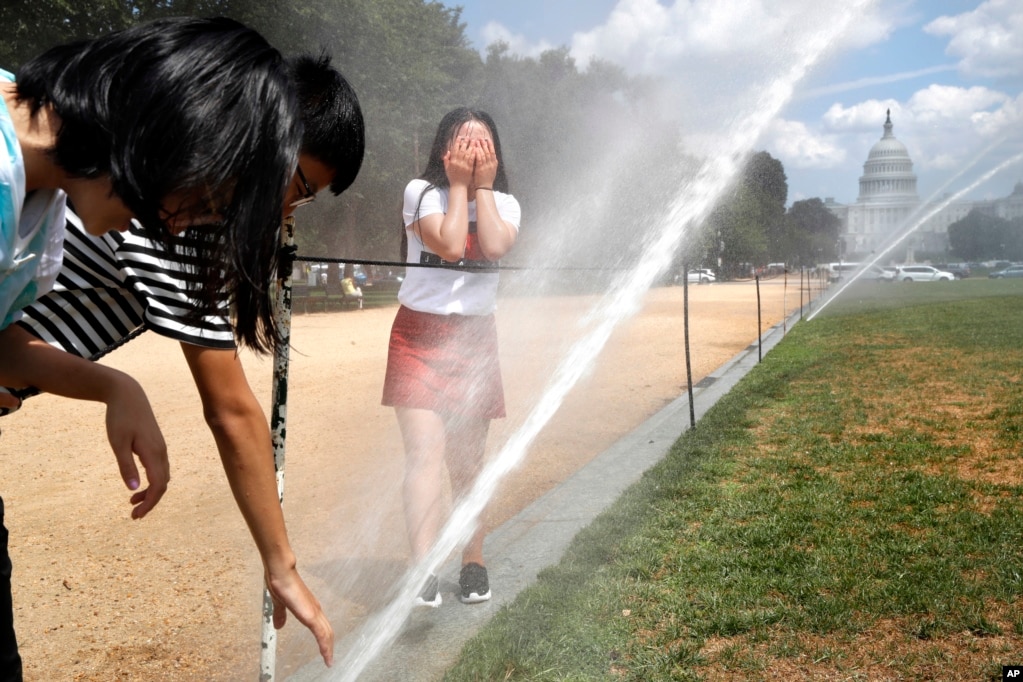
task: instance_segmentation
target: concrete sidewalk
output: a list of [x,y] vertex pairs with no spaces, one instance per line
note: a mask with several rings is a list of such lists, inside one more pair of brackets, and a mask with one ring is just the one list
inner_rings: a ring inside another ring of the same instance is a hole
[[[688,395],[677,399],[598,456],[579,471],[488,535],[484,549],[494,597],[488,602],[470,607],[459,603],[457,579],[461,560],[456,556],[440,570],[443,605],[436,609],[415,608],[398,639],[363,672],[360,682],[430,682],[441,679],[445,671],[456,662],[465,643],[503,606],[511,602],[520,592],[535,581],[539,571],[558,562],[574,537],[665,455],[690,423]],[[746,375],[783,337],[784,331],[799,320],[798,312],[764,333],[759,344],[755,342],[693,387],[694,411],[697,420]],[[321,661],[298,670],[287,682],[317,682],[339,678],[341,671],[326,672]],[[340,642],[336,649],[339,656],[357,644],[349,638]]]

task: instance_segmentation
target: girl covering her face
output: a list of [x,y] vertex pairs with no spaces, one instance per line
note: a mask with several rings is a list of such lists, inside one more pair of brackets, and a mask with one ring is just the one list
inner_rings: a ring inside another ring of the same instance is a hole
[[[406,471],[403,490],[406,524],[414,561],[423,560],[434,543],[444,518],[441,502],[445,464],[455,498],[467,494],[481,470],[490,420],[505,416],[494,315],[499,277],[497,263],[515,244],[520,221],[519,203],[509,192],[496,123],[485,112],[462,108],[450,112],[439,124],[425,172],[405,188],[403,214],[409,267],[399,293],[400,306],[391,333],[382,404],[394,407],[406,450]],[[491,593],[482,550],[484,529],[478,524],[463,549],[459,599],[467,604],[486,600]],[[432,575],[416,598],[417,603],[437,607],[441,601],[438,581]]]

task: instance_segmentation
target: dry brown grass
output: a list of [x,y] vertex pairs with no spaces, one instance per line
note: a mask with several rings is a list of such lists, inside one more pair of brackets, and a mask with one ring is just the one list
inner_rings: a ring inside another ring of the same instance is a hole
[[[831,439],[849,447],[866,447],[884,440],[908,437],[933,445],[949,455],[901,465],[934,476],[940,475],[998,487],[989,494],[976,489],[972,502],[976,511],[988,515],[1013,495],[1006,487],[1023,485],[1020,442],[1005,437],[997,413],[1019,380],[1009,376],[1000,384],[987,384],[982,390],[958,379],[972,364],[995,361],[992,357],[939,356],[877,337],[859,340],[859,345],[884,346],[883,364],[875,373],[831,377],[831,388],[822,389],[843,414],[856,416],[843,420],[840,434]],[[733,680],[939,680],[953,682],[982,679],[1000,679],[1002,665],[1023,663],[1023,599],[1009,605],[991,600],[984,608],[984,621],[999,634],[960,632],[939,636],[920,636],[919,624],[911,618],[877,618],[864,613],[865,628],[854,633],[847,630],[821,635],[775,626],[730,637],[708,637],[698,654],[703,661],[695,671],[710,682]],[[734,449],[738,458],[785,456],[813,467],[817,472],[841,481],[848,475],[829,464],[818,465],[792,448],[787,434],[775,432],[777,423],[806,417],[798,412],[806,403],[775,402],[757,412],[749,429],[756,446],[752,450]],[[910,536],[925,535],[933,531],[894,523],[892,527]],[[978,570],[963,575],[968,582],[982,582],[988,574]],[[852,509],[871,509],[873,501],[855,500]],[[858,359],[869,364],[869,356]]]

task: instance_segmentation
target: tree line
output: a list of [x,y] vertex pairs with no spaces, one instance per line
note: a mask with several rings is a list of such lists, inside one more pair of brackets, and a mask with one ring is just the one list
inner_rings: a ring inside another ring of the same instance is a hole
[[963,218],[950,225],[948,229],[949,246],[952,253],[964,261],[980,261],[994,259],[1003,259],[1015,262],[1023,261],[1023,217],[1008,219],[990,214],[979,208],[974,208]]
[[[541,259],[550,267],[598,264],[608,268],[634,265],[653,214],[671,198],[697,162],[683,150],[678,113],[657,105],[661,83],[651,78],[630,76],[613,63],[595,61],[580,69],[565,47],[549,50],[534,59],[512,55],[506,45],[494,44],[482,56],[469,42],[459,8],[422,0],[305,0],[301,3],[243,0],[7,0],[0,9],[0,23],[8,29],[0,49],[0,67],[14,72],[20,63],[52,45],[93,36],[159,17],[188,15],[232,17],[260,31],[285,54],[326,51],[357,90],[367,123],[367,155],[357,181],[340,199],[323,199],[300,209],[297,234],[300,255],[397,261],[401,230],[400,213],[403,186],[422,171],[438,120],[449,110],[462,104],[488,110],[499,126],[513,192],[524,208],[524,226],[515,258],[526,265]],[[819,199],[797,201],[786,211],[787,182],[782,164],[765,152],[751,154],[742,172],[677,260],[693,267],[712,267],[737,277],[746,265],[782,261],[797,267],[836,259],[840,224]]]

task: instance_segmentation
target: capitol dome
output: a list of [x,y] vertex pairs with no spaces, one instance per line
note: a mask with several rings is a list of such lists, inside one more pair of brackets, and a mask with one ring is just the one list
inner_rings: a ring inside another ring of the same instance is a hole
[[894,137],[890,113],[888,109],[882,138],[871,148],[864,166],[864,173],[859,180],[860,191],[857,201],[861,203],[902,203],[907,201],[918,202],[919,198],[917,192],[917,179],[913,171],[913,164],[905,145]]
[[[916,253],[925,254],[924,258],[948,258],[952,252],[948,235],[949,227],[967,216],[971,210],[980,208],[987,214],[1007,220],[1023,219],[1023,180],[1018,181],[1009,196],[999,199],[978,201],[945,199],[922,206],[917,191],[917,178],[913,171],[913,164],[906,146],[895,138],[889,109],[884,125],[884,135],[870,149],[859,180],[859,197],[854,204],[842,204],[826,198],[825,205],[843,224],[837,245],[839,256],[865,259],[877,256],[892,262],[915,262]],[[892,251],[898,245],[900,250]]]

